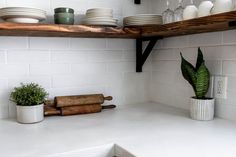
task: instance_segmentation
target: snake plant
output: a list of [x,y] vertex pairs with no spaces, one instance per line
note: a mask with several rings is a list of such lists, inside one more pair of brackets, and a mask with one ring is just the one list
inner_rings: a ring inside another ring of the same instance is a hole
[[182,74],[185,79],[190,83],[195,93],[197,99],[203,99],[207,98],[205,96],[208,91],[209,87],[210,78],[210,74],[208,68],[206,67],[202,52],[200,48],[198,48],[198,55],[196,65],[195,67],[186,60],[184,58],[181,52],[180,54],[182,59],[181,66]]

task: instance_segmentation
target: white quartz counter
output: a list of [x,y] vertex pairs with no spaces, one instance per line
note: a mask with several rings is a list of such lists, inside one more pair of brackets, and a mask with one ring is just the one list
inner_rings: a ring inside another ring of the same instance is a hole
[[41,123],[30,125],[19,124],[13,120],[0,120],[0,157],[42,157],[64,152],[83,149],[106,144],[116,143],[129,151],[138,157],[236,157],[236,122],[232,122],[220,119],[215,119],[214,121],[202,122],[191,120],[188,116],[188,112],[174,108],[152,103],[146,103],[148,104],[130,105],[120,107],[115,110],[107,110],[101,113],[95,114],[66,117],[51,117],[47,118]]

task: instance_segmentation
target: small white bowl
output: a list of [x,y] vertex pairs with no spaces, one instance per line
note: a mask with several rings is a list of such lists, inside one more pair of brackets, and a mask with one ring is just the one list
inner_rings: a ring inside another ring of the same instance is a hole
[[227,12],[232,11],[234,6],[233,7],[233,3],[232,0],[216,0],[214,4],[214,6],[211,11],[212,14],[217,14]]
[[186,20],[196,18],[198,14],[198,8],[194,5],[190,5],[186,7],[183,12],[183,19]]
[[198,8],[198,17],[200,17],[207,16],[211,14],[211,10],[213,7],[214,6],[212,2],[210,1],[205,1],[201,2]]

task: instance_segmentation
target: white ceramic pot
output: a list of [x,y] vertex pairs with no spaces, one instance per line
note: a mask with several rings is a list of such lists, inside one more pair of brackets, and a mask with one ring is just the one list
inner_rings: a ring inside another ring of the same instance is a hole
[[211,14],[211,10],[213,7],[213,3],[210,1],[204,1],[202,2],[201,2],[198,8],[198,17],[200,17],[207,16]]
[[196,18],[198,13],[198,8],[194,5],[190,5],[186,7],[183,12],[183,19],[186,20]]
[[214,118],[214,112],[215,100],[213,99],[208,99],[204,100],[192,98],[190,100],[190,114],[191,118],[195,120],[206,121],[213,120]]
[[17,106],[17,121],[20,123],[28,124],[35,123],[43,121],[44,117],[44,106],[42,103],[41,105],[31,106],[18,106],[17,104],[16,108]]
[[232,11],[234,6],[233,7],[233,3],[232,0],[215,0],[214,5],[214,6],[211,11],[212,14],[216,14],[226,12]]

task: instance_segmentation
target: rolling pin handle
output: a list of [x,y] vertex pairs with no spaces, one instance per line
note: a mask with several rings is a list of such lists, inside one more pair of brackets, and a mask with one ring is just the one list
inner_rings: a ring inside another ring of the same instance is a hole
[[105,106],[102,106],[102,109],[112,109],[116,108],[116,105],[109,105]]
[[109,101],[113,100],[113,97],[112,96],[111,96],[104,97],[104,100],[108,100]]

